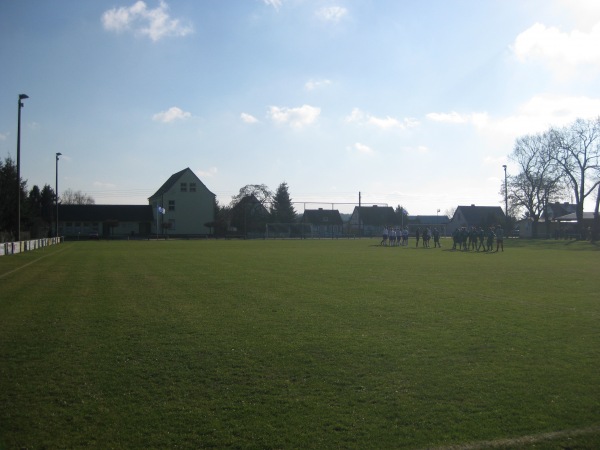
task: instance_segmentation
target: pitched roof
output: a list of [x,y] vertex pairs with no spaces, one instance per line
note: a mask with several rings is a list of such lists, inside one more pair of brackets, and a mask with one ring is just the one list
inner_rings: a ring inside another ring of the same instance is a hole
[[249,194],[240,199],[230,210],[230,212],[235,212],[239,210],[243,210],[249,206],[251,207],[246,211],[253,214],[259,214],[268,215],[269,213],[268,209],[262,204],[254,194]]
[[[560,221],[577,221],[577,217],[576,213],[572,213],[562,216],[553,218],[555,219],[553,220]],[[583,212],[582,220],[593,220],[594,218],[594,212]]]
[[155,197],[160,196],[171,189],[183,175],[185,173],[189,171],[196,179],[199,184],[208,190],[202,182],[189,167],[182,170],[170,176],[168,180],[151,196],[148,198],[151,199]]
[[342,219],[338,210],[328,210],[320,208],[316,210],[305,210],[303,216],[302,222],[309,223],[314,225],[325,224],[342,225],[343,223]]
[[547,207],[548,219],[555,219],[559,217],[567,215],[576,212],[576,204],[553,202],[555,203],[548,203]]
[[380,226],[391,225],[395,225],[399,223],[398,217],[392,207],[375,206],[368,207],[355,207],[353,215],[359,212],[361,221],[363,225]]
[[501,207],[497,206],[479,206],[471,205],[469,206],[458,206],[452,220],[455,218],[457,213],[460,212],[464,218],[468,225],[473,225],[486,224],[489,222],[502,222],[505,217],[504,213]]
[[439,225],[448,224],[450,220],[449,220],[448,216],[444,215],[438,216],[440,215],[417,215],[415,216],[408,216],[409,222],[413,224],[426,224],[430,225],[439,224]]
[[117,220],[123,222],[153,222],[153,213],[151,205],[59,205],[58,210],[59,219],[61,222],[72,221],[104,222],[110,220]]

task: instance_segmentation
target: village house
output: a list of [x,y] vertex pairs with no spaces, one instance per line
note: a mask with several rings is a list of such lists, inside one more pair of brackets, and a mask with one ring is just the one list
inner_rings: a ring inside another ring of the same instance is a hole
[[[215,202],[215,196],[194,173],[189,167],[174,174],[148,199],[154,213],[153,233],[166,231],[170,235],[183,235],[187,236],[208,235],[211,230],[210,223],[214,222]],[[159,212],[159,206],[163,209],[164,213]],[[155,228],[158,223],[158,230]]]
[[301,220],[301,223],[305,225],[305,230],[311,237],[333,237],[343,235],[343,221],[338,210],[329,210],[320,208],[315,210],[305,210]]
[[58,210],[59,221],[58,226],[59,235],[69,238],[100,238],[147,237],[155,234],[174,236],[199,236],[208,235],[212,229],[207,225],[214,221],[215,196],[190,169],[187,168],[172,175],[148,200],[149,205],[59,205]]
[[447,232],[450,236],[456,229],[463,227],[481,227],[486,229],[492,226],[502,225],[504,228],[506,221],[506,217],[501,207],[497,206],[476,206],[473,204],[469,206],[458,206],[452,218],[447,227]]
[[408,227],[410,235],[414,235],[416,230],[419,228],[423,230],[428,227],[432,231],[437,228],[441,235],[442,236],[447,236],[447,227],[450,221],[450,219],[445,215],[440,216],[438,215],[418,215],[414,216],[408,216]]
[[146,236],[150,234],[153,217],[151,206],[147,205],[59,205],[58,212],[59,218],[58,231],[60,236],[83,238],[107,238],[117,236],[139,237]]
[[364,237],[380,236],[384,226],[400,226],[400,220],[393,207],[373,205],[375,206],[357,206],[355,207],[348,223],[349,233]]

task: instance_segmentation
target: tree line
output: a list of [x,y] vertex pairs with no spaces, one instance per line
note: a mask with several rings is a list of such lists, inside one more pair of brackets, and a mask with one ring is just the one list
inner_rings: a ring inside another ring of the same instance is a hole
[[[230,232],[231,228],[236,229],[238,233],[246,235],[248,233],[263,233],[267,224],[300,224],[302,216],[296,212],[289,191],[289,185],[283,181],[273,193],[265,184],[252,184],[242,187],[232,199],[228,205],[221,205],[215,199],[215,220],[205,225],[214,229],[214,234],[222,236]],[[398,224],[407,225],[409,213],[403,206],[399,205],[394,209]]]
[[[56,218],[56,192],[50,185],[46,184],[41,188],[35,184],[28,192],[26,181],[21,178],[17,183],[18,176],[16,164],[9,156],[0,161],[0,241],[14,241],[18,235],[17,204],[19,196],[21,200],[20,229],[32,238],[52,237]],[[95,204],[94,198],[81,192],[70,189],[66,189],[59,197],[60,204]],[[17,186],[20,191],[20,197],[18,193]]]
[[238,194],[233,197],[229,205],[222,205],[215,199],[215,220],[207,225],[213,228],[216,235],[226,235],[230,226],[245,234],[249,232],[263,232],[267,223],[291,224],[296,222],[298,218],[289,191],[287,182],[282,182],[274,193],[265,184],[250,184],[240,188]]
[[587,235],[583,221],[584,201],[597,192],[595,211],[594,239],[598,239],[598,205],[600,190],[600,116],[590,120],[579,119],[562,128],[552,127],[541,133],[519,137],[509,158],[519,166],[519,172],[515,175],[508,176],[502,186],[502,195],[507,195],[509,206],[508,216],[528,218],[532,221],[533,236],[537,238],[539,222],[543,218],[548,224],[548,205],[564,198],[572,197],[576,206],[576,215],[580,237]]

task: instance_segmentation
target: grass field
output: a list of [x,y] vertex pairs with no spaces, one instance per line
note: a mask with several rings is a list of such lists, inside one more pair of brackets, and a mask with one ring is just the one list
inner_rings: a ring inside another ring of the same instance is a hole
[[443,249],[381,248],[376,240],[258,241],[152,241],[67,243],[33,252],[0,258],[0,448],[282,448],[299,449],[350,448],[600,448],[600,250],[585,242],[508,240],[503,253],[452,252],[445,241]]

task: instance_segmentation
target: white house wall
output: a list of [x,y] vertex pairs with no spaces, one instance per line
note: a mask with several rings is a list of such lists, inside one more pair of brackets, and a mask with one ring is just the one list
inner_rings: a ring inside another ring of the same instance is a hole
[[[169,190],[160,196],[162,198],[151,198],[151,204],[153,208],[154,220],[152,226],[154,232],[156,232],[157,206],[160,205],[165,209],[165,214],[158,218],[159,230],[162,228],[161,223],[168,223],[174,220],[175,227],[165,231],[168,234],[179,235],[187,235],[206,234],[210,233],[211,229],[203,224],[214,221],[214,196],[200,181],[191,171],[186,171]],[[195,183],[196,189],[195,193],[190,191],[190,183]],[[184,182],[186,186],[186,191],[182,193],[181,186]],[[174,210],[169,210],[171,201],[174,201]]]

